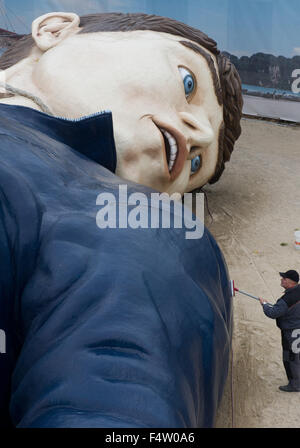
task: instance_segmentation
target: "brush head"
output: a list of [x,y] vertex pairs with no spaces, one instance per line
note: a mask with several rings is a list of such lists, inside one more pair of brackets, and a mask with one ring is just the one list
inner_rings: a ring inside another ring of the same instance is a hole
[[235,295],[236,288],[235,288],[234,284],[234,280],[230,280],[231,296],[234,297]]

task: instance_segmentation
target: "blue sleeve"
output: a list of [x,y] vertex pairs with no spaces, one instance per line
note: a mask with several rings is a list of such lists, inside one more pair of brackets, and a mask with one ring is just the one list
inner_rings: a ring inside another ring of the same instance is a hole
[[270,318],[275,319],[276,319],[284,315],[288,311],[288,307],[285,301],[281,299],[280,298],[275,305],[267,304],[263,305],[263,310],[265,315]]

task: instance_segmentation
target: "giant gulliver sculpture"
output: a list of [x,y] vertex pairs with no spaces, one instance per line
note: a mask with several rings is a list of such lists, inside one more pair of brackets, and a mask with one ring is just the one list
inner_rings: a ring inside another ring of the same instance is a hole
[[[0,408],[2,424],[24,427],[185,427],[212,426],[226,377],[231,339],[231,302],[226,265],[217,244],[206,229],[200,239],[186,239],[186,228],[172,225],[168,228],[140,226],[98,227],[99,193],[116,197],[121,185],[128,194],[142,194],[149,199],[153,192],[186,193],[218,180],[239,136],[242,104],[240,80],[233,65],[217,51],[216,43],[201,32],[175,20],[142,14],[98,14],[80,17],[72,13],[50,13],[33,21],[32,36],[21,37],[0,59],[0,67],[5,73],[6,89],[0,103],[0,327],[6,336],[6,351],[0,354]],[[154,208],[149,200],[147,213]]]

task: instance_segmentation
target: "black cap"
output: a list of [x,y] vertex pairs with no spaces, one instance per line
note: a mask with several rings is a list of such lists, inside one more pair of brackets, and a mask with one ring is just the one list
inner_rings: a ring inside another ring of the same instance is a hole
[[292,280],[297,283],[299,282],[299,275],[297,271],[293,270],[288,270],[287,272],[283,273],[284,272],[279,272],[280,276],[284,278],[288,278],[288,279]]

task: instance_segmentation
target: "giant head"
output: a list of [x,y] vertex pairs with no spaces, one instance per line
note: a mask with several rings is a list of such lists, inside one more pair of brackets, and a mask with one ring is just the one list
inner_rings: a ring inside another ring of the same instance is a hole
[[[242,106],[241,85],[239,77],[234,67],[218,50],[214,41],[198,30],[171,19],[141,14],[97,14],[80,17],[72,13],[50,13],[36,19],[32,26],[32,35],[23,37],[0,58],[0,69],[5,70],[6,82],[17,89],[25,90],[46,105],[53,115],[68,118],[78,118],[106,110],[112,110],[115,143],[117,150],[117,174],[121,177],[170,193],[191,191],[208,183],[215,183],[223,172],[225,162],[229,160],[235,141],[239,137]],[[39,103],[22,96],[15,96],[0,100],[3,102],[37,108]]]

